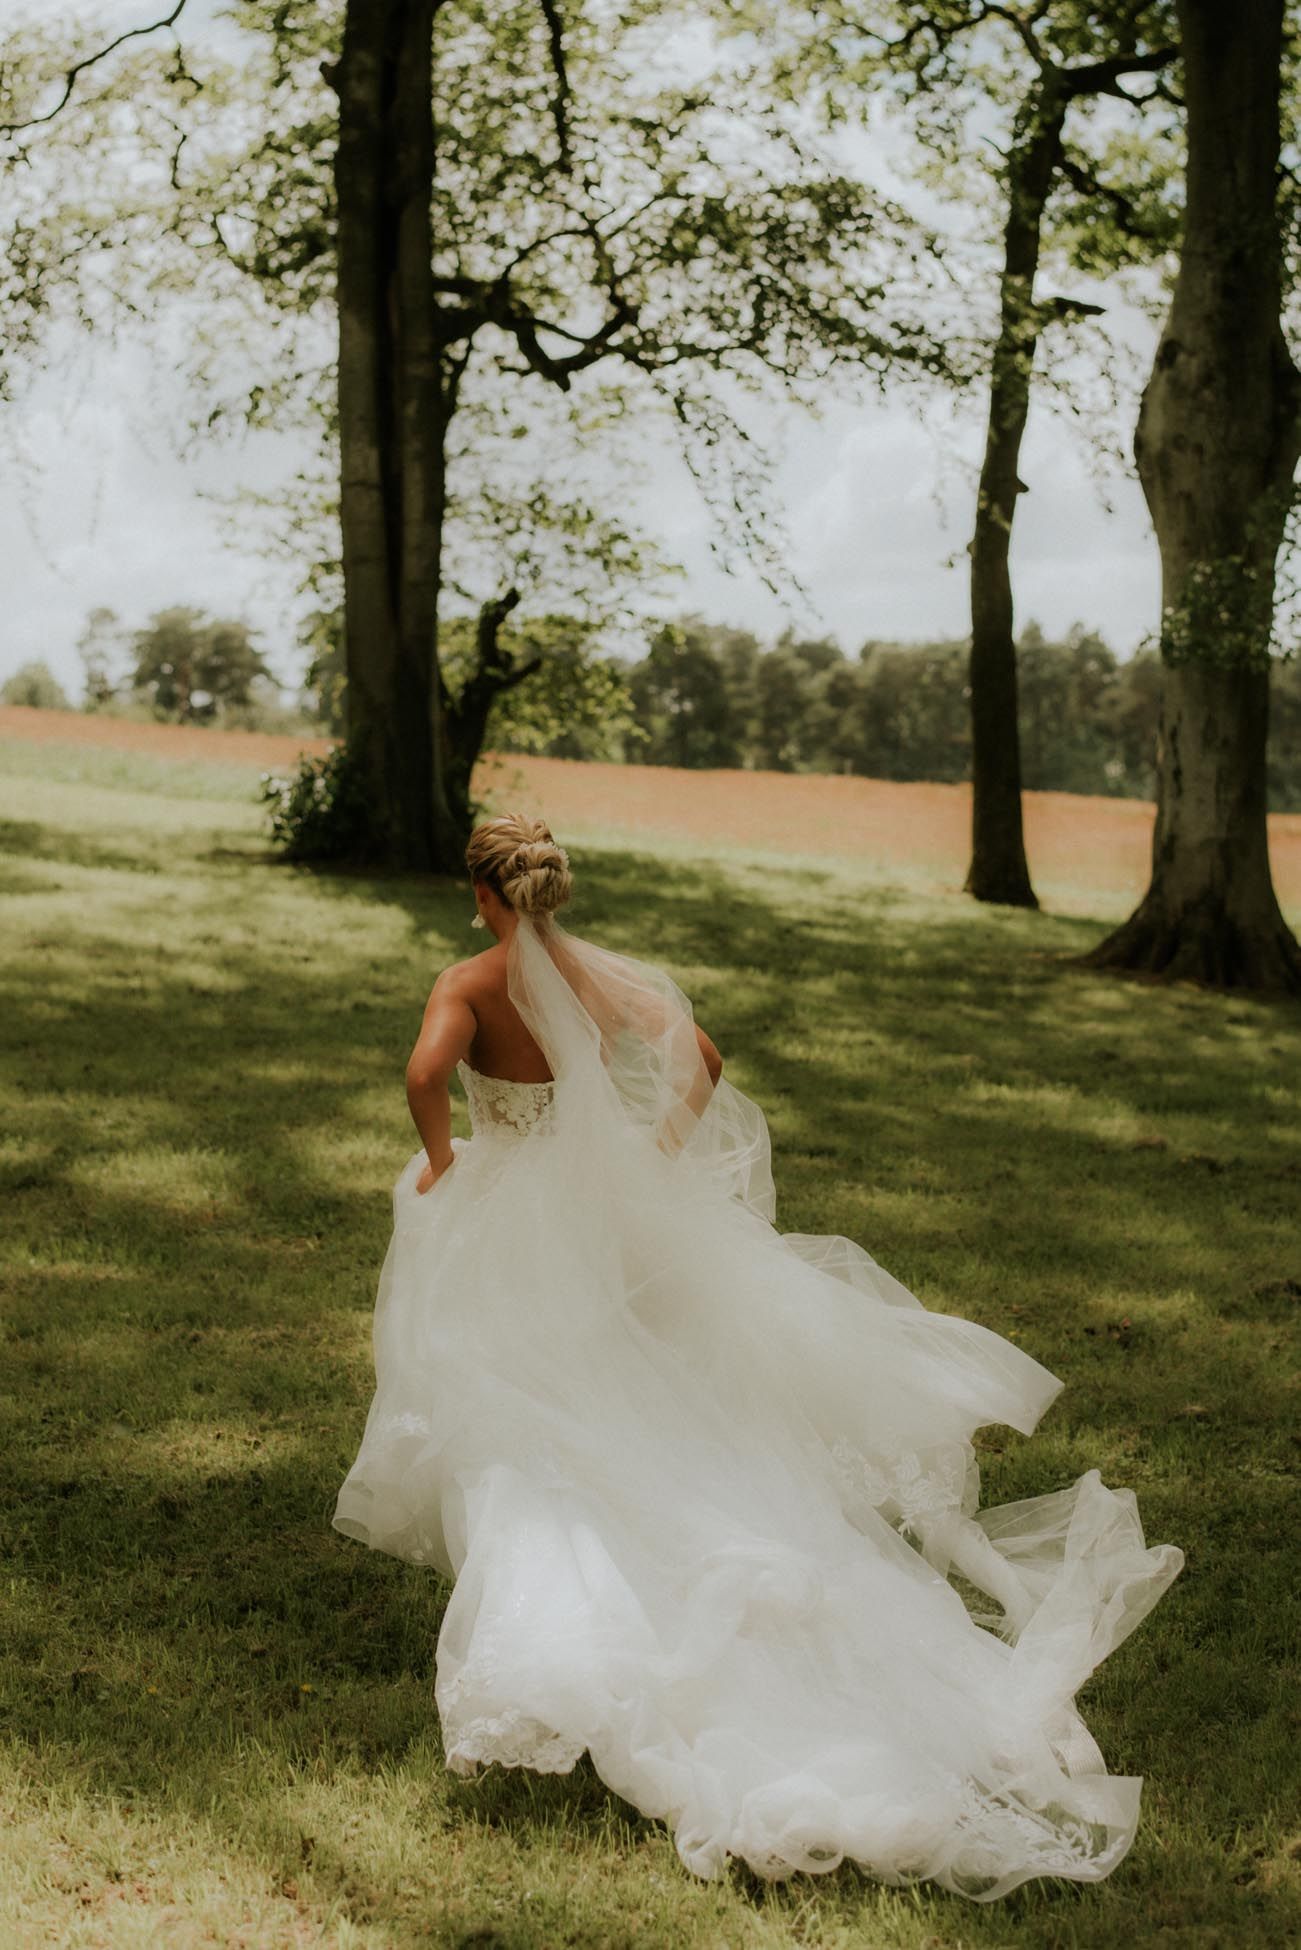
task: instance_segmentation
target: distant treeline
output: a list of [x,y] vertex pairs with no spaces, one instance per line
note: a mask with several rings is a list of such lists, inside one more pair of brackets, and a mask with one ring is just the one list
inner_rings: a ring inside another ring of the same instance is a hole
[[[786,635],[768,649],[745,630],[688,620],[662,628],[627,676],[638,737],[625,743],[626,756],[643,762],[696,768],[731,767],[846,773],[897,780],[962,781],[969,777],[970,747],[965,644],[959,640],[907,645],[868,640],[856,657],[846,657],[834,642]],[[1162,666],[1154,649],[1121,661],[1100,637],[1079,627],[1055,642],[1031,624],[1020,638],[1018,653],[1023,782],[1030,789],[1149,798],[1155,791],[1155,750]],[[1301,811],[1301,662],[1279,663],[1273,676],[1269,778],[1272,809]]]
[[[686,767],[846,773],[892,780],[960,783],[971,775],[966,642],[957,640],[905,644],[870,640],[851,658],[833,641],[785,635],[769,647],[748,631],[688,617],[657,629],[641,659],[630,662],[598,654],[590,627],[572,616],[535,620],[511,654],[537,658],[537,673],[499,697],[488,726],[488,745],[499,750]],[[322,618],[311,669],[296,708],[286,707],[242,622],[213,621],[198,611],[174,608],[129,633],[107,608],[94,611],[78,647],[86,669],[84,708],[246,729],[342,733],[347,722],[338,613]],[[1155,750],[1163,667],[1154,649],[1121,661],[1100,637],[1079,627],[1055,642],[1031,624],[1019,638],[1018,663],[1023,784],[1029,789],[1150,798],[1155,794]],[[1268,790],[1271,811],[1301,811],[1301,658],[1275,664],[1271,684]],[[0,686],[0,702],[68,709],[68,698],[44,662],[31,662]],[[453,617],[439,633],[444,670],[455,687],[461,679],[473,625]]]

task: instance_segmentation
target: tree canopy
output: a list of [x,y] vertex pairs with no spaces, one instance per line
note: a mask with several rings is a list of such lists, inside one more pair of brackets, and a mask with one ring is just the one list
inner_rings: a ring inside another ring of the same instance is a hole
[[[1147,962],[1271,980],[1297,965],[1268,890],[1264,784],[1285,792],[1292,578],[1277,571],[1294,526],[1298,221],[1293,0],[1245,0],[1233,26],[1217,0],[703,0],[582,7],[565,0],[236,0],[229,11],[247,58],[224,58],[189,28],[183,0],[113,36],[45,19],[8,34],[0,88],[0,167],[9,199],[0,232],[0,392],[11,395],[60,332],[154,321],[190,379],[197,425],[296,428],[315,444],[292,489],[257,508],[260,525],[298,564],[324,715],[348,733],[356,843],[394,866],[452,869],[470,815],[472,766],[490,736],[697,764],[891,769],[916,762],[973,781],[971,893],[1033,905],[1020,831],[1021,786],[1051,780],[1110,791],[1153,780],[1162,806],[1152,900],[1185,858],[1191,885],[1143,949]],[[625,683],[609,652],[673,565],[607,484],[633,475],[654,427],[673,428],[722,550],[784,594],[794,585],[768,488],[778,401],[816,407],[907,382],[910,400],[964,389],[986,421],[970,539],[970,639],[908,651],[882,643],[851,663],[818,634],[789,631],[763,654],[744,634],[666,621]],[[1016,624],[1014,524],[1028,490],[1023,442],[1035,399],[1052,398],[1116,451],[1134,434],[1143,351],[1131,331],[1135,302],[1152,318],[1171,310],[1137,418],[1136,460],[1159,537],[1165,589],[1159,655],[1121,664],[1086,630],[1055,646]],[[200,714],[258,653],[235,635],[202,654],[173,646],[144,679],[161,711]],[[1193,842],[1186,831],[1192,766],[1199,805],[1238,809]],[[111,685],[94,641],[84,646],[91,693]],[[1218,934],[1214,953],[1176,942],[1183,927]],[[1141,754],[1156,712],[1155,769]]]

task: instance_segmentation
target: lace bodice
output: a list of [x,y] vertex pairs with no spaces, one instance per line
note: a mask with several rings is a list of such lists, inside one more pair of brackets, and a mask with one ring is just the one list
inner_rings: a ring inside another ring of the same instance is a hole
[[475,1137],[524,1137],[537,1130],[550,1128],[555,1088],[550,1081],[531,1083],[496,1077],[481,1073],[462,1060],[457,1067],[468,1101],[472,1130]]

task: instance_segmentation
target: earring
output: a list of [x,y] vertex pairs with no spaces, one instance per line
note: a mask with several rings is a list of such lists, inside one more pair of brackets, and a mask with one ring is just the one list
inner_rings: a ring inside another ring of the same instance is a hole
[[469,925],[475,929],[483,929],[487,926],[482,914],[476,911],[475,917]]

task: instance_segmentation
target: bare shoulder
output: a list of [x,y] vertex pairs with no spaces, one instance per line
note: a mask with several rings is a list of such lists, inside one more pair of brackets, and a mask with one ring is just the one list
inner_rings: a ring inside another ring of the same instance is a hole
[[498,987],[504,977],[505,952],[498,948],[490,949],[444,968],[435,980],[433,992],[440,997],[472,1001],[476,995],[483,995]]

